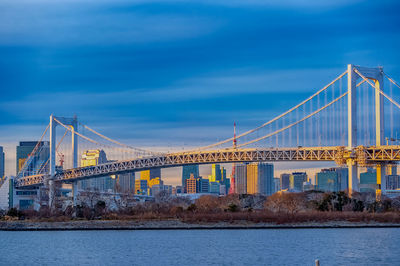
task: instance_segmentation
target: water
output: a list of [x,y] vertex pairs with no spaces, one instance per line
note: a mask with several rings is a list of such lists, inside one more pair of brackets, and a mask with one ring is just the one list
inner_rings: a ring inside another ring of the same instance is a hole
[[143,231],[74,231],[10,232],[0,231],[0,265],[6,265],[315,265],[315,259],[320,259],[321,266],[328,265],[400,265],[400,228],[371,228],[369,229],[307,229],[253,230],[197,230]]

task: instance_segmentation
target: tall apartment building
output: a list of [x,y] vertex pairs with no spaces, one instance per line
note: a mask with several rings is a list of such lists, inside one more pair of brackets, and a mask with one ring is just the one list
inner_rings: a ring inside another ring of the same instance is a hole
[[273,164],[265,163],[253,163],[247,165],[247,194],[256,194],[258,193],[267,195],[271,195],[274,190],[273,177]]
[[117,177],[118,191],[116,192],[129,193],[134,193],[135,191],[135,173],[133,172],[129,173],[121,174],[120,173]]
[[189,179],[186,179],[185,181],[186,193],[190,194],[194,194],[197,193],[197,181],[193,174],[191,174]]
[[212,173],[209,179],[210,182],[220,182],[221,180],[221,168],[219,164],[212,164]]
[[3,150],[3,148],[4,147],[0,146],[0,184],[5,174],[5,154]]
[[186,180],[190,178],[190,177],[192,174],[195,179],[199,177],[199,166],[197,165],[184,165],[182,168],[182,186],[184,189],[184,193],[188,193],[186,187]]
[[290,176],[289,181],[290,185],[290,189],[299,192],[303,191],[303,183],[307,181],[307,174],[304,172],[293,172]]
[[280,175],[280,189],[282,190],[286,190],[290,188],[290,174],[284,173]]
[[316,189],[324,191],[336,192],[340,190],[339,175],[334,169],[322,169],[321,172],[316,173]]
[[240,194],[246,194],[247,192],[247,165],[245,164],[236,164],[235,169],[235,193]]
[[[78,181],[78,188],[84,190],[92,190],[105,191],[110,189],[114,189],[116,182],[115,177],[106,176],[106,177],[93,178],[93,179]],[[108,161],[105,151],[98,149],[93,150],[88,150],[83,153],[81,157],[81,167],[90,166],[94,166],[100,164],[106,163]]]
[[391,190],[400,189],[400,176],[398,175],[389,175],[387,176],[386,177],[386,189]]
[[38,148],[34,157],[32,157],[26,169],[29,174],[34,174],[43,167],[48,167],[47,161],[48,161],[50,154],[50,145],[49,141],[42,141],[38,143],[37,141],[21,141],[16,148],[16,173],[18,173],[25,164],[26,160],[38,144]]

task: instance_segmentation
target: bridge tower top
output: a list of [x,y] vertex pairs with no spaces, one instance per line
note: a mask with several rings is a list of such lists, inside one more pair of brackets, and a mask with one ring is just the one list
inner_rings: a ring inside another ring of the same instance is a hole
[[347,69],[348,81],[348,149],[350,150],[358,146],[357,139],[357,94],[356,87],[357,81],[360,77],[359,73],[369,79],[373,80],[375,84],[375,103],[376,137],[376,145],[379,146],[383,144],[384,140],[384,118],[383,99],[383,95],[379,92],[383,90],[383,67],[370,68],[366,67],[357,66],[349,64]]
[[51,178],[55,175],[56,157],[56,127],[58,123],[55,121],[57,120],[66,125],[70,126],[72,130],[72,156],[73,168],[76,168],[78,165],[78,139],[76,134],[74,133],[78,131],[78,120],[76,115],[72,118],[61,117],[57,117],[52,114],[50,116],[50,170],[49,174]]

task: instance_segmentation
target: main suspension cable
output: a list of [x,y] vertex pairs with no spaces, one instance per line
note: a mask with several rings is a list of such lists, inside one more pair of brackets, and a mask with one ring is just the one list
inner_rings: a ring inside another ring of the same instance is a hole
[[[280,115],[261,125],[255,128],[245,132],[237,136],[236,135],[236,140],[240,138],[256,131],[276,121],[286,115],[292,112],[312,99],[317,96],[328,88],[337,81],[347,74],[347,70],[340,75],[324,87],[300,103],[285,112]],[[200,147],[192,151],[194,151],[203,150],[224,144],[228,142],[230,142],[235,138],[233,137],[213,144],[211,144],[206,146]]]

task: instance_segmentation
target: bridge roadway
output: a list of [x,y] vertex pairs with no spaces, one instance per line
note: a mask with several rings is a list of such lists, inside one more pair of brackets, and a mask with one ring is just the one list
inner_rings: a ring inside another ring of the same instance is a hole
[[[59,182],[70,183],[80,180],[144,170],[152,168],[160,168],[175,167],[193,164],[230,163],[239,162],[278,162],[301,161],[334,161],[339,165],[344,165],[348,159],[353,159],[361,166],[371,165],[379,163],[392,163],[396,161],[400,161],[400,145],[392,146],[372,146],[366,147],[362,146],[349,150],[344,146],[310,147],[286,148],[244,149],[226,149],[218,150],[171,153],[163,155],[120,161],[110,162],[94,166],[82,167],[67,169],[54,175],[54,180]],[[26,176],[16,180],[16,186],[20,188],[43,185],[47,176],[43,173],[42,175]]]

